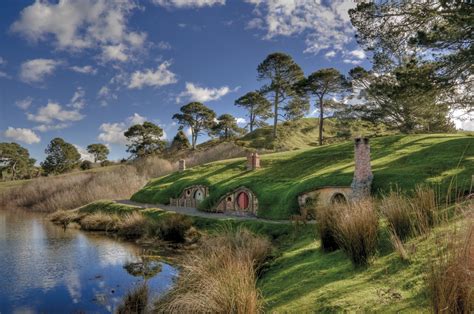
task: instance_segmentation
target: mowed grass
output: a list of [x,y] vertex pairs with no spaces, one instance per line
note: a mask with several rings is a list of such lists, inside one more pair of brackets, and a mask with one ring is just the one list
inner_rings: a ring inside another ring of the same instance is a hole
[[[210,187],[210,196],[201,203],[201,209],[208,210],[215,206],[222,196],[241,186],[249,188],[257,195],[259,203],[258,217],[273,219],[285,219],[298,212],[297,195],[322,186],[347,186],[351,184],[354,168],[354,149],[352,140],[348,142],[319,147],[265,155],[261,157],[262,169],[255,171],[246,171],[244,158],[234,159],[211,163],[189,169],[182,173],[176,173],[152,180],[141,190],[132,196],[132,200],[147,203],[168,203],[170,197],[178,197],[185,187],[196,184],[203,184]],[[474,137],[463,134],[432,134],[430,135],[396,135],[371,139],[372,166],[374,175],[373,190],[375,194],[386,192],[396,187],[406,191],[413,190],[417,184],[437,184],[442,191],[451,185],[458,191],[469,191],[474,167]]]

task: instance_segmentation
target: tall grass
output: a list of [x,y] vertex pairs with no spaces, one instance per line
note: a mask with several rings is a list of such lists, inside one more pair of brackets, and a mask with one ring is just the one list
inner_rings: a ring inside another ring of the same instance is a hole
[[203,164],[215,161],[228,159],[232,158],[243,157],[247,155],[247,150],[241,146],[237,145],[232,142],[224,142],[205,150],[192,152],[186,159],[187,165],[189,167]]
[[320,238],[322,247],[324,251],[329,252],[339,249],[339,246],[336,240],[335,231],[335,212],[332,206],[320,206],[315,211],[316,221],[316,225]]
[[173,289],[156,303],[158,312],[175,313],[260,313],[263,309],[260,293],[256,287],[256,272],[271,251],[271,245],[269,240],[253,234],[245,229],[239,229],[235,231],[225,230],[218,235],[213,236],[204,241],[202,247],[183,262],[181,275]]
[[412,197],[407,196],[398,191],[392,191],[387,195],[383,196],[380,204],[381,212],[387,219],[391,233],[400,240],[405,241],[412,236],[424,235],[430,232],[432,227],[439,223],[442,215],[437,196],[435,191],[431,188],[427,187],[417,186]]
[[438,242],[438,249],[437,256],[430,261],[430,266],[427,281],[430,289],[433,308],[434,313],[474,313],[474,220],[471,215],[467,222],[467,227],[462,233],[458,234],[451,232],[443,236],[446,237]]
[[365,266],[369,264],[371,257],[376,254],[379,218],[374,208],[372,200],[368,199],[359,202],[348,204],[338,204],[333,207],[334,215],[334,220],[333,231],[337,242],[340,248],[347,254],[354,266]]
[[149,296],[149,291],[148,287],[146,283],[142,283],[126,294],[123,298],[121,303],[116,310],[116,314],[142,314],[147,312],[147,308]]
[[0,208],[21,208],[34,211],[50,212],[73,209],[100,199],[121,199],[128,198],[145,184],[149,178],[164,175],[172,172],[177,168],[168,161],[155,157],[135,161],[130,165],[123,165],[99,172],[75,173],[52,177],[45,177],[32,180],[21,186],[9,189],[0,194]]

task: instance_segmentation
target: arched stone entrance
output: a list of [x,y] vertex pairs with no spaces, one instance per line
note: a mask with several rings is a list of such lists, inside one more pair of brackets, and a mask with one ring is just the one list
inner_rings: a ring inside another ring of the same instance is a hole
[[256,196],[249,188],[241,187],[229,193],[222,197],[214,209],[218,212],[223,212],[234,213],[240,215],[256,215],[258,207],[258,201]]

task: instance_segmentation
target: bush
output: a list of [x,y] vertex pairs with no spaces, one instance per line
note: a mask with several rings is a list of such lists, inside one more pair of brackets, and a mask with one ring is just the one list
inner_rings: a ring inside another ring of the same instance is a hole
[[109,232],[116,231],[118,227],[120,221],[120,217],[116,215],[106,214],[108,213],[96,212],[98,213],[93,213],[82,218],[79,223],[81,227],[81,229],[89,231],[102,231]]
[[321,245],[324,251],[328,252],[336,250],[339,248],[338,244],[336,240],[334,232],[335,221],[334,212],[332,211],[333,207],[327,206],[323,206],[325,207],[320,207],[316,209],[316,222],[317,230],[319,234],[321,242]]
[[88,160],[85,160],[81,162],[80,167],[81,170],[87,170],[92,169],[93,162],[92,164],[92,162]]
[[118,307],[116,311],[117,314],[139,314],[146,313],[147,305],[148,305],[149,291],[147,284],[143,283],[138,286],[134,289],[128,292],[124,297],[121,304]]
[[144,215],[137,211],[134,211],[133,213],[123,215],[120,220],[117,227],[119,235],[128,239],[136,239],[142,237],[146,233],[148,229],[149,221]]
[[468,227],[463,234],[457,234],[449,232],[441,245],[438,245],[438,256],[431,260],[428,278],[428,285],[430,289],[433,308],[434,313],[474,313],[474,295],[473,291],[474,283],[474,224],[471,216]]
[[213,236],[205,241],[199,250],[183,262],[181,274],[175,285],[169,293],[159,300],[156,305],[159,312],[172,313],[261,313],[263,309],[260,293],[256,287],[256,272],[271,251],[271,244],[267,239],[253,234],[245,229],[225,230],[218,235]]
[[106,167],[112,165],[112,162],[108,160],[105,160],[100,163],[101,167]]
[[340,248],[347,254],[354,266],[364,266],[368,265],[372,256],[376,253],[378,230],[378,217],[371,200],[363,201],[351,204],[339,204],[334,206],[334,231],[336,240]]

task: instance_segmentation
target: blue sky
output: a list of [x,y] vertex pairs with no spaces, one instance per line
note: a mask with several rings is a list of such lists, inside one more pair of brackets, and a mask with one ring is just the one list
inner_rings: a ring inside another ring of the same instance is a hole
[[344,73],[357,64],[370,67],[365,53],[357,46],[346,10],[355,5],[351,0],[322,1],[316,0],[115,0],[52,0],[48,1],[16,0],[2,0],[0,6],[0,140],[17,142],[28,148],[33,157],[39,160],[44,159],[44,149],[51,139],[58,136],[78,146],[81,152],[89,143],[102,142],[111,148],[110,160],[127,156],[123,131],[131,124],[148,120],[160,124],[170,140],[178,129],[171,117],[183,105],[192,100],[201,101],[219,113],[231,113],[243,122],[246,113],[232,105],[235,99],[249,91],[257,89],[263,84],[256,79],[256,67],[270,52],[281,51],[291,54],[307,74],[324,67],[335,67]]

